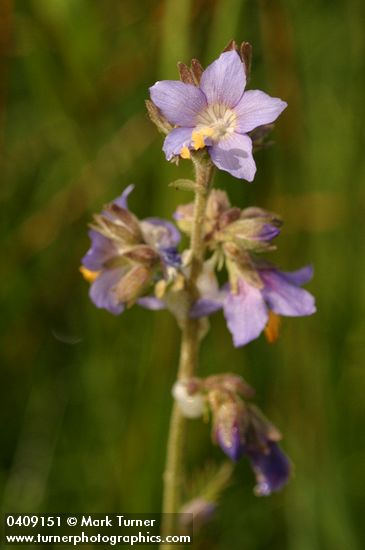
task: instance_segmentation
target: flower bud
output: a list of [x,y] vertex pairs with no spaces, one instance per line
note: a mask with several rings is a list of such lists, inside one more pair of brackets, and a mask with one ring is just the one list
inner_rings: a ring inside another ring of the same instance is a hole
[[209,376],[205,379],[203,383],[204,387],[207,391],[222,389],[231,393],[237,393],[241,394],[244,398],[249,399],[255,396],[255,390],[240,376],[230,373],[225,373],[227,374]]
[[120,207],[114,203],[105,206],[103,213],[99,215],[94,215],[94,222],[91,227],[106,237],[115,241],[120,241],[129,244],[140,242],[142,237],[138,220],[132,213],[125,209]]
[[156,264],[159,260],[159,255],[156,250],[155,250],[149,246],[145,245],[139,245],[130,249],[123,253],[123,257],[133,261],[134,262],[148,266],[152,266]]
[[141,265],[137,265],[131,268],[120,280],[117,285],[115,290],[118,301],[122,303],[133,303],[137,298],[143,294],[150,280],[152,273],[150,268]]
[[194,203],[189,203],[187,204],[178,206],[174,214],[174,218],[179,228],[185,233],[189,235],[191,233],[193,220],[194,210]]
[[213,438],[230,459],[236,461],[240,458],[243,452],[244,434],[246,421],[245,406],[243,402],[231,395],[222,393],[220,390],[209,393],[209,399],[213,415]]
[[141,233],[139,221],[137,217],[131,212],[127,209],[120,206],[114,202],[106,206],[105,209],[106,214],[109,214],[114,223],[119,226],[125,226],[136,239],[140,240],[142,236]]
[[227,210],[228,211],[223,212],[219,218],[219,225],[220,229],[224,229],[227,226],[231,224],[240,218],[241,214],[241,210],[237,207],[235,207]]
[[219,189],[213,189],[210,194],[207,204],[206,212],[206,216],[212,220],[218,220],[218,217],[224,212],[230,208],[230,203],[226,192]]

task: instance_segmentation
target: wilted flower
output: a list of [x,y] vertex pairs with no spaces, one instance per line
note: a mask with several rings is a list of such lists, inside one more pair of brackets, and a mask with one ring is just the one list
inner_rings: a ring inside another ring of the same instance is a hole
[[288,105],[278,98],[273,98],[258,90],[245,91],[246,81],[246,68],[239,55],[235,50],[223,52],[202,74],[199,82],[192,79],[191,83],[176,81],[160,81],[150,88],[151,99],[170,124],[177,126],[167,134],[163,148],[168,161],[175,157],[190,158],[190,151],[198,150],[206,147],[213,162],[219,168],[228,172],[235,177],[249,181],[254,179],[256,167],[252,154],[252,139],[246,134],[258,127],[273,122]]
[[133,303],[147,291],[152,282],[159,278],[168,278],[171,273],[175,273],[180,263],[180,258],[176,248],[180,238],[180,234],[173,224],[158,218],[150,218],[140,221],[128,210],[127,198],[134,186],[129,186],[124,191],[122,195],[114,201],[106,206],[101,214],[94,216],[94,221],[89,232],[91,247],[83,258],[81,271],[85,278],[91,283],[90,292],[90,298],[97,307],[106,309],[114,314],[119,314],[124,310],[125,306]]
[[266,419],[258,408],[253,405],[245,403],[236,395],[228,392],[216,390],[209,394],[209,400],[213,416],[213,438],[229,458],[235,461],[239,460],[243,455],[248,457],[256,477],[257,482],[255,493],[259,496],[268,495],[281,489],[289,479],[291,468],[289,459],[276,443],[282,438],[280,432]]
[[242,276],[237,279],[235,287],[228,285],[219,290],[215,276],[211,273],[209,278],[206,274],[201,287],[201,298],[196,301],[191,310],[190,315],[195,318],[209,315],[223,308],[224,313],[228,327],[233,337],[233,342],[236,347],[242,346],[257,338],[268,324],[270,311],[278,315],[293,317],[310,315],[316,312],[314,298],[310,293],[300,287],[312,278],[313,271],[311,266],[307,266],[294,272],[283,272],[267,263],[262,266],[258,265],[255,272],[261,285],[255,286],[251,279],[247,280]]
[[[270,250],[274,248],[271,241],[280,234],[281,219],[275,214],[257,207],[251,207],[243,209],[236,207],[231,207],[227,194],[219,189],[213,189],[208,197],[203,229],[204,242],[213,250],[225,243],[233,243],[245,250],[260,252]],[[194,212],[194,203],[190,203],[179,206],[174,214],[174,218],[179,228],[187,234],[191,234]]]
[[242,444],[246,427],[245,425],[244,404],[242,401],[231,397],[221,399],[219,391],[211,392],[209,397],[213,413],[213,438],[219,445],[228,457],[236,461],[242,456]]

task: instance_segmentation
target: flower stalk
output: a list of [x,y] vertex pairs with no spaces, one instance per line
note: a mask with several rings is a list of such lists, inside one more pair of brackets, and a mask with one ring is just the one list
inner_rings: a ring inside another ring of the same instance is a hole
[[[171,416],[167,447],[166,465],[164,475],[163,514],[165,514],[162,529],[162,536],[173,533],[174,523],[174,518],[173,514],[178,512],[181,506],[181,490],[183,482],[183,452],[185,444],[186,420],[175,400]],[[190,244],[191,258],[191,265],[190,274],[187,281],[187,288],[192,303],[196,300],[198,293],[196,287],[196,281],[202,269],[204,253],[203,230],[203,225],[208,197],[212,184],[214,169],[213,164],[202,155],[198,153],[192,157],[195,170],[195,195],[193,224]],[[201,334],[200,326],[202,322],[198,319],[192,319],[187,316],[183,323],[182,329],[178,376],[178,381],[193,377],[197,369]],[[164,545],[164,549],[168,550],[169,546]]]
[[[244,42],[239,49],[232,40],[222,54],[204,70],[196,59],[189,66],[179,63],[180,81],[160,81],[150,88],[151,99],[146,102],[151,120],[165,136],[163,150],[168,161],[191,160],[195,170],[195,181],[180,178],[169,186],[195,193],[194,202],[179,205],[174,215],[175,224],[157,217],[140,219],[129,210],[128,197],[134,186],[129,186],[94,218],[89,231],[91,246],[82,259],[81,273],[90,284],[89,296],[95,305],[117,316],[134,304],[150,310],[168,309],[175,318],[182,333],[177,379],[172,390],[174,401],[170,422],[164,480],[162,538],[179,531],[178,512],[192,513],[196,526],[211,517],[233,468],[233,464],[223,469],[223,475],[184,503],[185,492],[184,459],[186,448],[186,418],[211,417],[212,440],[234,463],[244,456],[250,463],[256,480],[254,492],[257,496],[266,496],[282,489],[291,475],[291,462],[279,445],[281,434],[252,402],[254,391],[240,376],[228,372],[200,379],[197,375],[200,344],[207,329],[207,317],[222,309],[235,347],[244,346],[264,333],[271,344],[279,335],[280,318],[312,315],[316,310],[314,296],[301,287],[311,279],[313,270],[309,265],[293,272],[283,271],[261,256],[276,249],[274,241],[281,231],[282,220],[278,215],[255,206],[242,209],[232,205],[226,192],[217,188],[211,191],[214,172],[217,167],[238,179],[253,180],[257,169],[251,153],[265,146],[265,137],[287,104],[280,99],[271,97],[259,90],[246,90],[250,66],[251,46]],[[189,250],[179,251],[181,236],[179,229],[190,238]],[[172,550],[173,545],[167,544],[162,548]]]

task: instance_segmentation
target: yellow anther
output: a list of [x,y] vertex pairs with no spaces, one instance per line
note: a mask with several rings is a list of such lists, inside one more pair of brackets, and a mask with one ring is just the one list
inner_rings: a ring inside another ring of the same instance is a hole
[[200,131],[197,130],[192,133],[192,142],[195,149],[196,150],[200,149],[205,147],[205,142],[204,138],[207,137],[211,137],[215,131],[211,128],[207,127],[199,130]]
[[162,299],[164,296],[167,288],[167,284],[165,280],[161,280],[157,282],[154,289],[155,295],[158,299]]
[[190,159],[191,157],[190,151],[186,145],[184,145],[180,152],[180,156],[184,159]]
[[269,343],[273,343],[276,342],[279,336],[280,327],[281,323],[281,319],[278,315],[271,311],[269,311],[269,319],[267,324],[265,328],[265,334],[266,338]]
[[184,289],[185,283],[185,279],[183,275],[182,274],[178,274],[171,288],[172,288],[173,291],[177,292]]
[[83,277],[87,282],[91,283],[95,281],[100,274],[100,271],[92,271],[82,266],[79,269]]

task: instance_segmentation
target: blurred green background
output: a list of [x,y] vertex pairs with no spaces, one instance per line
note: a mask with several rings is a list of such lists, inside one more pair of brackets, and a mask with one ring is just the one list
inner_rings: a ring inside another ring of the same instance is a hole
[[[190,175],[190,164],[167,165],[161,151],[162,139],[145,115],[144,103],[149,87],[158,79],[177,78],[176,62],[198,57],[205,65],[217,57],[230,38],[252,41],[254,49],[251,85],[290,103],[273,134],[275,146],[257,154],[258,174],[252,186],[221,173],[216,181],[238,206],[257,204],[282,214],[286,224],[273,260],[288,270],[313,262],[316,276],[308,288],[317,296],[318,312],[313,318],[285,319],[280,340],[271,347],[262,338],[243,349],[234,349],[221,315],[214,316],[201,355],[201,375],[228,370],[242,374],[257,390],[257,402],[285,435],[283,444],[296,466],[295,476],[284,492],[262,499],[252,496],[253,476],[245,460],[236,469],[235,482],[225,493],[215,519],[194,547],[201,549],[288,550],[355,550],[364,548],[365,430],[364,248],[365,226],[364,98],[365,82],[365,4],[359,0],[148,0],[1,0],[0,10],[1,286],[1,482],[3,511],[154,512],[160,510],[162,474],[171,401],[170,389],[175,377],[180,333],[168,313],[131,309],[119,318],[95,308],[88,299],[88,287],[78,272],[80,258],[88,248],[87,225],[92,213],[119,194],[128,183],[137,183],[129,204],[139,216],[154,215],[169,217],[178,203],[190,201],[190,195],[166,187],[171,180]],[[191,420],[186,450],[189,467],[223,459],[221,452],[210,444],[208,425]]]

